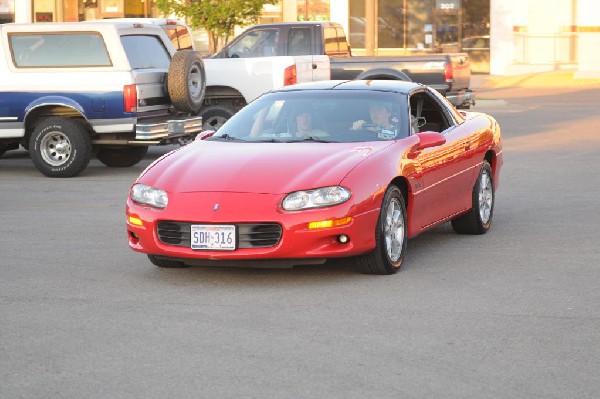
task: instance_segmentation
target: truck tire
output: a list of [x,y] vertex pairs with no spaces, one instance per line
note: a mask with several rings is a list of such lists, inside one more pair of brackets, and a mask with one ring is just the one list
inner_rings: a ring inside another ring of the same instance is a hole
[[236,111],[230,108],[223,106],[217,105],[215,106],[209,106],[205,108],[201,109],[199,114],[202,118],[202,126],[203,131],[210,130],[216,131],[230,118],[234,115]]
[[72,177],[78,175],[87,167],[92,155],[92,147],[90,134],[83,124],[72,118],[52,117],[40,121],[36,126],[31,136],[29,148],[32,161],[38,170],[43,174],[49,177]]
[[182,112],[189,113],[195,113],[199,111],[202,105],[206,89],[206,78],[204,64],[199,54],[192,50],[180,50],[174,54],[171,60],[167,80],[167,87],[170,99],[176,109]]
[[100,147],[96,155],[97,158],[100,162],[109,167],[129,167],[137,164],[144,158],[148,151],[148,146],[130,146],[128,147]]

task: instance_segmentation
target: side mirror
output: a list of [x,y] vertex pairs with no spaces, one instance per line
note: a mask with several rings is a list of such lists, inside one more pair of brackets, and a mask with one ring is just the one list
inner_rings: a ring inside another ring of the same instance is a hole
[[436,147],[446,143],[446,139],[444,135],[440,133],[436,132],[423,132],[415,134],[419,137],[419,142],[417,146],[417,150],[422,150],[427,148]]
[[205,139],[214,135],[216,131],[212,130],[201,131],[195,138],[195,141],[200,141]]

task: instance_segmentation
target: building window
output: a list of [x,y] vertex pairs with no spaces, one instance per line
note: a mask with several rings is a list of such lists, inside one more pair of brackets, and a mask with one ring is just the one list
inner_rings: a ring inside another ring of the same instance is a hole
[[[480,45],[485,42],[489,43],[490,11],[490,0],[376,0],[378,18],[375,22],[377,34],[376,41],[376,48],[395,48],[419,51],[461,51],[462,45]],[[349,0],[349,36],[350,44],[356,48],[365,48],[365,0]]]
[[0,24],[6,23],[10,23],[15,21],[14,14],[14,6],[15,0],[0,0]]
[[330,0],[297,0],[297,17],[298,21],[328,21],[330,18]]

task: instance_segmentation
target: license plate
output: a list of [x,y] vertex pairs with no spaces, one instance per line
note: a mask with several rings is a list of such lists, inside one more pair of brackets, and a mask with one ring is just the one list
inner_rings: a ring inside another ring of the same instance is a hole
[[236,246],[236,236],[235,225],[191,225],[191,249],[208,250],[235,250]]

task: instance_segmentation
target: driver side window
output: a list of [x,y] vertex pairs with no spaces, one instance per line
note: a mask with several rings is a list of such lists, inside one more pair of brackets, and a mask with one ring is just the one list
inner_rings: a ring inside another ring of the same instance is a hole
[[412,134],[427,131],[442,132],[449,128],[452,125],[447,116],[443,111],[441,106],[435,98],[429,93],[425,91],[421,91],[413,94],[410,98],[411,128]]

